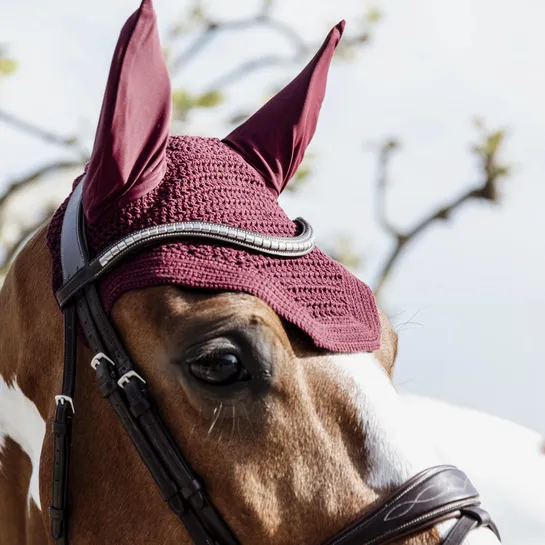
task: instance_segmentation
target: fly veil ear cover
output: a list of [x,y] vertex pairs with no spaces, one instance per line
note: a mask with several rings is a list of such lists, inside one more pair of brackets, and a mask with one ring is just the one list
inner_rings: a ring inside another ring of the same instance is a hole
[[159,184],[164,176],[166,168],[166,147],[168,142],[171,110],[171,87],[169,75],[159,39],[156,18],[151,0],[143,0],[140,7],[127,21],[121,31],[111,65],[93,149],[86,175],[83,191],[83,207],[88,222],[93,224],[113,209],[117,209],[147,193]]
[[344,19],[332,29],[318,52],[298,76],[244,123],[228,135],[223,141],[239,153],[263,178],[275,196],[279,196],[302,162],[305,151],[315,132],[321,107],[325,94],[328,72],[334,52],[341,38],[345,25]]
[[[83,183],[83,206],[87,221],[86,233],[90,254],[94,257],[137,231],[171,223],[188,222],[212,223],[275,237],[297,237],[299,228],[278,204],[278,196],[294,174],[315,131],[324,94],[330,64],[344,27],[344,20],[334,27],[315,56],[297,77],[252,116],[223,140],[183,135],[169,136],[171,93],[169,77],[159,41],[156,20],[151,0],[143,0],[141,6],[129,19],[121,32],[112,62],[92,155]],[[316,346],[332,351],[351,352],[376,350],[380,345],[380,325],[375,301],[370,288],[317,248],[302,257],[271,256],[223,243],[192,239],[165,242],[141,249],[112,268],[101,278],[99,289],[105,310],[109,312],[117,298],[126,292],[152,286],[171,285],[197,289],[248,293],[263,300],[282,318],[306,333]],[[48,233],[48,241],[53,257],[55,292],[61,285],[59,240],[66,202],[53,217]]]
[[[161,182],[166,168],[165,148],[168,140],[171,109],[171,89],[169,75],[159,41],[156,19],[151,0],[143,0],[139,9],[128,19],[121,32],[112,61],[92,155],[88,168],[83,193],[83,203],[87,221],[94,223],[114,206],[119,209],[125,204],[147,193]],[[330,32],[316,55],[296,78],[244,123],[222,141],[235,150],[260,174],[274,194],[278,196],[295,173],[314,134],[325,93],[328,72],[334,51],[343,33],[345,22],[341,21]]]

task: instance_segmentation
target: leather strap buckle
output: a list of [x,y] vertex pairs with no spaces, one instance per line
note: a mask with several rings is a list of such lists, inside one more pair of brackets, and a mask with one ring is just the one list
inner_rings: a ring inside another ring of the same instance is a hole
[[146,381],[135,371],[134,370],[130,370],[119,378],[117,382],[120,387],[122,388],[129,382],[130,378],[134,377],[138,379],[144,384],[146,384]]
[[98,365],[99,365],[103,362],[100,360],[105,360],[109,363],[115,367],[115,363],[107,356],[102,352],[98,352],[92,359],[90,363],[91,367],[96,371]]
[[75,414],[75,410],[73,400],[70,396],[64,395],[56,395],[55,397],[56,405],[60,405],[58,404],[64,405],[65,402],[69,404],[72,410],[72,413]]

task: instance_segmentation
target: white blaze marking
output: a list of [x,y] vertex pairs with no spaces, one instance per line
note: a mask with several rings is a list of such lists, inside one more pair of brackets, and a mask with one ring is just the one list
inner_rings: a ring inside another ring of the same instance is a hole
[[7,384],[1,375],[0,378],[0,453],[5,444],[5,438],[9,437],[18,444],[23,451],[29,456],[32,464],[32,471],[27,498],[29,507],[31,498],[34,502],[41,511],[39,491],[39,468],[41,452],[45,431],[45,423],[34,403],[26,397],[15,380],[12,384]]
[[344,379],[352,382],[356,386],[353,390],[354,402],[359,409],[362,428],[365,434],[368,472],[367,482],[371,487],[382,489],[392,486],[399,486],[421,471],[441,463],[439,457],[429,447],[425,434],[404,407],[403,400],[396,391],[386,373],[372,353],[337,355],[332,358]]
[[[338,380],[343,387],[347,387],[353,397],[353,401],[358,408],[361,425],[365,435],[368,473],[366,479],[369,486],[379,489],[384,489],[391,486],[400,486],[416,474],[432,466],[439,465],[443,462],[438,454],[431,446],[429,438],[434,433],[433,429],[425,428],[396,391],[386,373],[372,353],[334,355],[332,358],[334,378]],[[489,529],[480,529],[471,533],[464,543],[468,545],[496,545],[500,543]],[[455,521],[449,521],[436,526],[442,538],[452,527]]]

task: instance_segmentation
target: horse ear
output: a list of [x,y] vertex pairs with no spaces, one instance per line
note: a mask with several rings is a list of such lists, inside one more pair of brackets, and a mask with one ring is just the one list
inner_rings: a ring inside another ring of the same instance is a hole
[[325,94],[327,76],[334,51],[341,38],[345,24],[344,19],[332,29],[319,50],[314,57],[298,76],[251,117],[227,136],[223,142],[233,148],[262,176],[276,196],[281,193],[301,163],[306,149],[314,135],[320,110]]
[[166,169],[166,148],[168,139],[171,110],[171,87],[168,71],[160,43],[155,14],[151,0],[143,0],[138,10],[128,19],[120,33],[111,65],[92,154],[88,166],[83,189],[83,206],[87,221],[95,224],[102,216],[147,193],[161,182]]

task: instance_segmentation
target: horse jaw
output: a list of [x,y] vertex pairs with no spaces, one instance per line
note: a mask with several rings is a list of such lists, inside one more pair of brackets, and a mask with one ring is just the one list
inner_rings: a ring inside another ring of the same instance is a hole
[[[419,420],[415,419],[402,398],[395,389],[388,375],[373,353],[335,355],[331,357],[330,376],[344,387],[350,397],[350,402],[357,408],[361,427],[365,435],[366,470],[364,477],[367,485],[380,492],[400,486],[416,474],[432,466],[444,463],[439,454],[431,445],[429,438],[434,431],[423,427]],[[468,545],[496,545],[500,543],[489,529],[478,529],[470,534],[465,541]],[[435,526],[439,536],[443,539],[456,521],[448,521]]]

